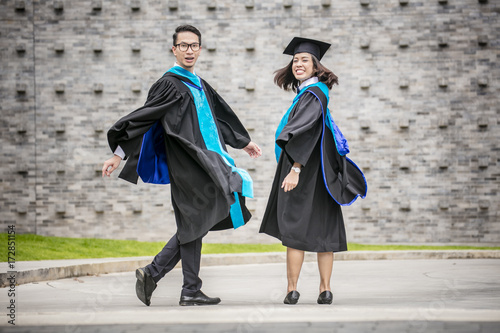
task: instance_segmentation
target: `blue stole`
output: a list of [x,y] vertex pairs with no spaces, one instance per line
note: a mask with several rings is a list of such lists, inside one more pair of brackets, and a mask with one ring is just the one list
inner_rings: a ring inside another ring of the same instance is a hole
[[[296,95],[291,106],[284,115],[281,120],[276,131],[275,138],[275,142],[288,122],[289,117],[291,112],[299,100],[302,95],[306,92],[308,88],[316,86],[320,88],[325,95],[327,99],[327,104],[329,101],[329,92],[328,88],[325,84],[321,82],[316,83],[312,84],[305,87]],[[349,149],[347,141],[340,130],[331,117],[329,109],[327,107],[326,118],[325,123],[332,133],[335,140],[337,150],[342,157],[348,153],[349,153]],[[275,143],[275,152],[276,160],[278,161],[281,154],[282,149]]]
[[[216,124],[209,104],[202,86],[201,78],[179,66],[175,66],[167,71],[179,75],[188,79],[193,83],[182,81],[189,89],[193,97],[198,116],[199,128],[206,146],[208,150],[218,153],[226,164],[231,167],[232,171],[238,173],[242,180],[242,196],[253,198],[253,182],[247,171],[236,167],[234,160],[222,146]],[[163,144],[163,132],[160,125],[157,122],[144,136],[139,163],[137,169],[138,173],[145,182],[149,182],[165,184],[171,183],[168,176],[168,167],[166,163],[166,154],[156,151],[156,147],[161,143]],[[230,213],[233,225],[235,229],[245,224],[239,200],[239,196],[237,192],[233,192],[235,199],[235,203],[230,206]],[[161,157],[165,159],[163,165],[157,161]],[[155,147],[154,151],[146,147],[151,144]],[[149,175],[143,178],[140,172]],[[142,172],[147,168],[150,172]],[[157,125],[161,128],[156,129]]]

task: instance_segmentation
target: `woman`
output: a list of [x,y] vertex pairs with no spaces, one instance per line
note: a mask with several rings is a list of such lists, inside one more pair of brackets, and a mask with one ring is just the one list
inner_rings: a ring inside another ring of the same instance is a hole
[[276,133],[276,155],[278,164],[270,196],[260,231],[280,239],[287,248],[287,272],[288,286],[287,295],[284,300],[284,304],[297,304],[300,295],[296,288],[304,257],[304,251],[316,252],[320,276],[319,296],[317,300],[318,304],[331,304],[333,299],[330,285],[333,263],[333,252],[346,251],[347,247],[343,217],[340,205],[349,205],[355,201],[358,196],[366,197],[366,182],[362,173],[352,161],[345,157],[349,150],[345,139],[331,118],[327,108],[329,88],[338,83],[338,77],[321,64],[320,60],[331,44],[314,40],[295,37],[285,49],[284,54],[292,55],[293,59],[287,66],[277,71],[273,81],[284,90],[296,89],[298,94],[281,121]]

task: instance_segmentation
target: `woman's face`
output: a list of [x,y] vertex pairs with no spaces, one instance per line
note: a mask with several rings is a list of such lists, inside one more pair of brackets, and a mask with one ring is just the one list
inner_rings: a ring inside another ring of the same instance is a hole
[[301,82],[313,76],[314,66],[312,58],[309,53],[304,52],[302,53],[298,53],[294,55],[292,66],[292,71],[294,76],[297,80]]

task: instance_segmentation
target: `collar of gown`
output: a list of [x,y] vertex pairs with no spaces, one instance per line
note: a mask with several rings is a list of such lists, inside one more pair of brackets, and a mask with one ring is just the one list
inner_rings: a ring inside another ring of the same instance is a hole
[[297,93],[298,93],[304,88],[312,84],[318,83],[319,81],[318,77],[314,76],[302,82],[297,89]]
[[[177,63],[177,62],[175,62],[173,67],[179,67],[184,68]],[[194,69],[193,70],[192,74],[197,75]]]

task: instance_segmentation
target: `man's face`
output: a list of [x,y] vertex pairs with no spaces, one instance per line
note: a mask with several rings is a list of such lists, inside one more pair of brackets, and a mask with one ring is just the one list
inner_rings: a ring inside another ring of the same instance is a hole
[[[194,70],[194,66],[201,51],[201,46],[195,51],[192,50],[192,47],[188,47],[186,51],[181,51],[181,47],[186,45],[199,44],[199,40],[197,35],[191,32],[186,31],[178,33],[176,43],[177,45],[172,47],[172,50],[176,58],[178,64],[185,69],[191,72]],[[182,46],[179,44],[183,44]]]

